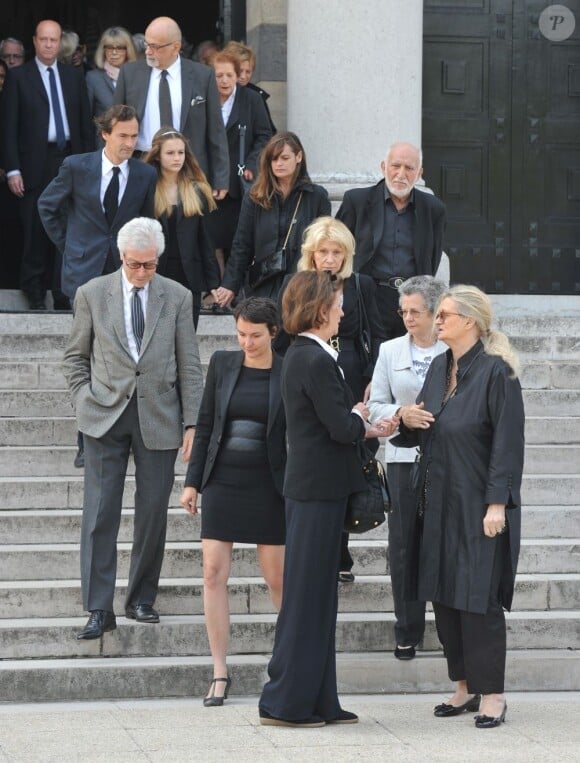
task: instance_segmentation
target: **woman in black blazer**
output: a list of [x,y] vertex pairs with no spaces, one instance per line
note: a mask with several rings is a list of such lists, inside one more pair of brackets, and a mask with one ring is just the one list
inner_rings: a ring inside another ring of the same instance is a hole
[[[331,344],[338,352],[338,362],[355,401],[366,401],[368,397],[368,388],[381,343],[386,337],[375,299],[376,287],[372,277],[352,272],[355,247],[354,237],[345,225],[331,216],[321,216],[308,226],[304,232],[301,257],[296,270],[313,270],[330,272],[343,280],[343,316],[340,322],[338,334],[331,338]],[[348,548],[349,533],[344,532],[342,537],[341,552],[338,575],[339,581],[347,583],[354,581],[353,560]],[[283,356],[292,338],[282,329],[274,341],[274,350]],[[370,362],[364,355],[361,338],[364,328],[368,331],[369,349],[371,356]],[[280,306],[284,291],[291,276],[287,276],[284,281],[278,299]],[[376,440],[369,447],[375,453],[380,443]],[[364,314],[359,304],[359,290],[360,301],[364,306]]]
[[263,725],[315,727],[330,723],[355,723],[358,717],[340,707],[337,692],[335,656],[335,635],[338,599],[336,574],[348,494],[365,489],[365,482],[353,444],[360,439],[393,433],[393,420],[383,420],[367,428],[368,408],[360,401],[353,407],[351,393],[336,362],[336,353],[327,342],[337,334],[342,312],[342,292],[339,281],[324,273],[307,271],[296,274],[290,281],[283,296],[283,319],[285,330],[296,337],[283,359],[281,386],[287,424],[288,460],[284,483],[287,535],[282,606],[278,619],[273,653],[268,669],[270,680],[264,687],[259,705],[260,721]]
[[[238,222],[242,199],[245,190],[253,181],[257,173],[260,152],[267,143],[272,134],[266,107],[263,100],[259,94],[237,84],[241,69],[241,59],[232,50],[222,50],[211,56],[210,63],[215,72],[228,144],[230,173],[228,193],[224,199],[217,202],[217,212],[210,218],[211,234],[216,250],[216,255],[222,274],[230,250]],[[243,156],[239,155],[241,146],[243,150]]]
[[208,695],[204,700],[205,707],[222,705],[231,684],[226,665],[229,619],[227,584],[231,566],[233,542],[257,543],[258,559],[276,609],[281,607],[285,530],[285,522],[282,489],[286,457],[285,420],[280,391],[281,359],[273,353],[271,343],[278,326],[278,311],[274,301],[262,298],[249,298],[238,305],[234,312],[241,351],[217,351],[211,358],[198,419],[196,434],[181,501],[185,509],[195,515],[198,492],[203,494],[202,521],[201,531],[204,575],[204,612],[215,673]]
[[207,230],[208,213],[216,208],[211,188],[192,151],[186,138],[180,133],[170,128],[161,127],[154,136],[151,149],[144,158],[145,162],[153,166],[158,174],[155,196],[155,215],[162,225],[165,239],[165,250],[160,258],[157,270],[159,274],[177,281],[191,290],[193,298],[193,320],[196,329],[200,312],[202,292],[215,290],[219,284],[220,276],[212,242]]

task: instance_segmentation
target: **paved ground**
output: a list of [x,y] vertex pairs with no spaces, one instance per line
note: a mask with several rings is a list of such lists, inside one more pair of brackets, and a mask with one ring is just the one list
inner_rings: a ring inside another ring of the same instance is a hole
[[471,714],[449,719],[437,719],[432,714],[432,707],[443,698],[439,695],[401,696],[342,696],[342,706],[361,715],[359,725],[299,730],[259,726],[256,697],[233,698],[222,708],[204,708],[199,699],[177,700],[110,701],[97,703],[0,705],[0,763],[59,762],[148,763],[152,761],[191,762],[231,761],[235,763],[249,763],[289,761],[402,761],[498,761],[551,763],[580,760],[580,693],[510,694],[506,724],[495,730],[475,730]]

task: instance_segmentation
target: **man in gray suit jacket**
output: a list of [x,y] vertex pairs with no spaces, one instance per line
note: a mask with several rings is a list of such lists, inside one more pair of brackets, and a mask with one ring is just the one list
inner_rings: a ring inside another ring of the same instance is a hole
[[[84,154],[76,154],[65,159],[57,175],[42,193],[38,202],[39,214],[48,236],[62,254],[61,289],[70,299],[74,299],[77,288],[91,279],[118,269],[121,263],[116,242],[118,231],[128,221],[138,216],[154,217],[154,199],[157,175],[154,168],[132,157],[140,125],[134,108],[124,105],[115,105],[95,120],[105,144],[104,149]],[[116,184],[115,194],[116,208],[109,210],[107,202],[107,191],[111,182]]]
[[145,31],[146,47],[146,59],[124,64],[121,69],[114,95],[114,103],[124,103],[134,106],[140,117],[141,123],[137,149],[142,152],[150,149],[153,136],[161,126],[177,129],[188,138],[191,148],[214,190],[214,196],[219,199],[225,198],[229,184],[229,165],[227,140],[221,112],[221,107],[213,69],[202,64],[180,57],[182,35],[178,24],[170,17],[158,17],[151,22]]
[[116,545],[129,452],[133,453],[136,470],[134,538],[125,604],[125,616],[143,622],[159,622],[159,616],[154,607],[164,550],[169,496],[173,485],[175,460],[180,444],[185,462],[189,459],[203,386],[202,372],[193,321],[191,292],[178,283],[155,274],[158,259],[165,246],[160,222],[149,218],[137,218],[123,225],[117,239],[122,262],[121,271],[97,278],[77,290],[72,328],[64,355],[63,370],[71,392],[79,428],[85,439],[85,472],[81,551],[81,577],[84,608],[92,614],[77,639],[93,639],[117,627],[113,607],[116,573]]

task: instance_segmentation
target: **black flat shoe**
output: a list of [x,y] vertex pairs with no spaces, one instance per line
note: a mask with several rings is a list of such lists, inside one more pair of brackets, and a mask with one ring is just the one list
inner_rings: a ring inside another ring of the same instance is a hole
[[434,715],[437,717],[450,717],[459,715],[465,712],[476,712],[479,708],[479,704],[481,699],[481,695],[475,695],[462,705],[456,706],[446,703],[441,703],[434,708]]
[[158,623],[160,619],[156,610],[150,604],[131,604],[126,607],[125,614],[128,619],[133,619],[139,622],[148,623]]
[[406,661],[414,659],[416,655],[416,651],[414,646],[402,647],[397,645],[394,651],[394,655],[397,659],[401,660]]
[[338,715],[334,718],[326,721],[327,724],[351,724],[358,723],[359,719],[355,713],[341,709]]
[[350,583],[354,582],[355,578],[354,574],[350,571],[340,571],[338,574],[338,581],[345,583]]
[[506,714],[507,710],[507,702],[505,702],[503,710],[500,716],[494,717],[483,715],[479,715],[475,716],[475,724],[476,728],[480,728],[485,729],[490,728],[494,728],[500,725],[505,721]]
[[88,640],[100,638],[105,632],[109,632],[116,629],[116,619],[113,612],[101,610],[95,610],[91,612],[85,628],[77,634],[77,640]]
[[287,720],[275,717],[271,715],[264,710],[259,709],[260,724],[267,726],[295,727],[300,728],[316,728],[325,726],[325,720],[319,716],[314,715],[304,719],[294,720]]
[[[224,700],[228,698],[229,689],[231,685],[231,679],[229,676],[226,678],[215,678],[211,681],[208,695],[203,700],[203,705],[206,707],[212,707],[223,706]],[[215,696],[216,683],[221,682],[225,683],[225,688],[223,696]]]

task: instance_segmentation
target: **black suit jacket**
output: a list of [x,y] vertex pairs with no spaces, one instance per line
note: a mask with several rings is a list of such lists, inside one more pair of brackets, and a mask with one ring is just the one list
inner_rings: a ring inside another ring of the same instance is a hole
[[283,357],[281,387],[287,422],[288,459],[284,483],[284,496],[301,501],[342,499],[352,493],[367,489],[353,444],[364,437],[364,425],[360,416],[352,411],[352,397],[336,362],[315,340],[298,335]]
[[229,154],[230,171],[229,194],[232,198],[241,198],[242,194],[238,173],[238,165],[240,157],[240,126],[246,126],[245,141],[245,167],[253,172],[256,178],[260,152],[272,135],[267,111],[263,100],[259,94],[242,86],[237,86],[236,93],[231,113],[226,126]]
[[[191,291],[196,292],[208,291],[218,287],[220,282],[220,274],[213,244],[206,230],[206,220],[209,213],[206,208],[204,215],[184,216],[182,204],[178,204],[174,212],[176,216],[176,233],[180,259]],[[161,275],[165,275],[167,266],[167,251],[160,257],[158,271]],[[163,228],[166,242],[168,242],[168,218],[164,213],[159,220]]]
[[[243,364],[244,356],[243,351],[217,351],[211,357],[198,419],[192,454],[186,476],[185,486],[191,486],[202,492],[210,477],[219,449],[227,421],[228,406]],[[280,391],[280,379],[282,360],[274,354],[270,378],[269,397],[269,409],[267,429],[267,445],[269,464],[276,489],[282,494],[282,489],[286,459],[286,426]]]
[[[7,78],[3,94],[1,143],[2,147],[3,167],[7,172],[19,170],[22,174],[26,190],[31,190],[42,183],[47,150],[50,109],[49,100],[35,58],[19,67],[14,67]],[[58,63],[58,72],[62,87],[70,134],[71,154],[89,152],[94,148],[95,132],[91,122],[89,104],[84,74],[75,67]]]
[[[346,191],[336,217],[347,226],[356,239],[355,270],[360,271],[376,254],[382,238],[384,225],[385,183],[383,179],[374,186]],[[435,275],[441,259],[446,218],[445,207],[439,199],[415,187],[414,192],[414,209],[415,227],[413,247],[417,275]]]

